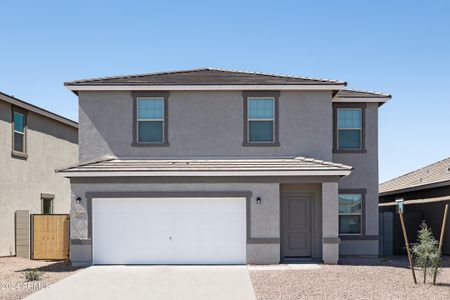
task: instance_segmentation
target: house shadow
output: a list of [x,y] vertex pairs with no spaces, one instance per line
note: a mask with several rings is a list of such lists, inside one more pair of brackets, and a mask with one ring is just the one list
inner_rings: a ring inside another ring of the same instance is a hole
[[436,286],[449,287],[450,287],[450,283],[436,283]]
[[81,269],[86,268],[82,266],[72,266],[70,261],[68,260],[64,260],[66,261],[46,261],[44,262],[49,262],[49,264],[44,266],[33,268],[27,268],[19,270],[14,271],[17,272],[24,272],[33,270],[37,270],[43,272],[51,273],[68,272],[72,272]]
[[[409,268],[409,263],[407,255],[397,255],[395,256],[372,257],[354,256],[347,256],[341,257],[339,261],[339,265],[352,266],[383,266],[399,268]],[[450,256],[443,256],[440,266],[442,268],[450,268]]]

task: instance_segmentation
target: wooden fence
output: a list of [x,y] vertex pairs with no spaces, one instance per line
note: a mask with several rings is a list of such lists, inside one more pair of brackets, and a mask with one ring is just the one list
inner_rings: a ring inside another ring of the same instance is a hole
[[32,259],[41,259],[64,260],[69,258],[69,215],[45,215],[35,214],[31,216],[32,230]]

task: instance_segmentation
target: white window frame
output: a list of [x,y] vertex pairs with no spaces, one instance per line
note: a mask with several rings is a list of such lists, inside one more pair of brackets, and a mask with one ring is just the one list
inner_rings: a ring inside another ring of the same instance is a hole
[[[136,100],[136,125],[135,123],[136,129],[136,142],[140,144],[163,144],[165,140],[165,129],[164,131],[165,125],[165,101],[164,97],[137,97]],[[157,142],[146,142],[140,141],[139,134],[139,123],[140,121],[159,122],[163,121],[162,122],[162,140]],[[161,100],[162,102],[162,118],[145,118],[143,119],[139,118],[139,101],[141,100]]]
[[[276,124],[275,119],[275,101],[276,101],[275,97],[247,97],[247,142],[250,144],[258,144],[262,143],[271,144],[275,143],[275,128]],[[250,121],[272,121],[272,141],[250,141]],[[250,118],[250,106],[249,104],[250,100],[261,100],[261,99],[265,100],[267,99],[271,99],[272,101],[272,110],[273,108],[272,114],[272,118]]]
[[[339,221],[339,216],[360,216],[360,229],[359,233],[340,233],[339,231],[339,235],[354,235],[358,236],[363,234],[363,220],[364,200],[364,195],[361,193],[340,193],[339,192],[338,197],[342,195],[359,195],[361,199],[361,211],[358,213],[343,213],[339,212],[339,206],[338,209],[338,223]],[[340,222],[338,225],[338,228],[340,228]],[[338,200],[338,206],[339,204],[339,198]]]
[[[337,143],[336,148],[338,150],[350,150],[348,151],[357,150],[362,150],[363,144],[363,138],[362,134],[363,130],[363,110],[362,108],[354,107],[344,107],[340,108],[337,108],[336,117],[337,118],[336,127],[337,132],[336,133],[336,139]],[[360,111],[360,127],[358,128],[340,128],[339,125],[339,111],[341,110],[356,110]],[[359,130],[360,139],[360,143],[359,148],[340,148],[339,133],[340,130]]]
[[[13,118],[12,122],[13,128],[13,145],[12,143],[13,152],[24,154],[27,152],[26,133],[26,131],[27,117],[25,113],[17,110],[13,109]],[[16,123],[14,117],[15,113],[23,115],[24,125],[24,127],[23,132],[17,131],[15,128]],[[15,133],[17,133],[21,135],[23,140],[23,151],[16,150],[15,147]]]

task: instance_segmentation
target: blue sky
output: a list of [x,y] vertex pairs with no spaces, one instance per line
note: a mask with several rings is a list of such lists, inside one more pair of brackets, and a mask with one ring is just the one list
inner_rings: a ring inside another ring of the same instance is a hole
[[0,4],[0,90],[67,117],[77,120],[77,103],[75,95],[63,87],[63,81],[109,75],[119,75],[201,67],[205,66],[347,80],[350,88],[380,91],[393,94],[393,99],[379,110],[380,180],[383,181],[446,157],[450,155],[450,1],[202,1],[42,1],[2,0]]

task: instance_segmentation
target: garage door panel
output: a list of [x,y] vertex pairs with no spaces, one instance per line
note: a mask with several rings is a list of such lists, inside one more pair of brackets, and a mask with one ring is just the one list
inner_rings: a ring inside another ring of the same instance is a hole
[[246,249],[246,198],[142,198],[116,199],[93,199],[93,247],[94,263],[99,264],[228,264],[245,263]]

